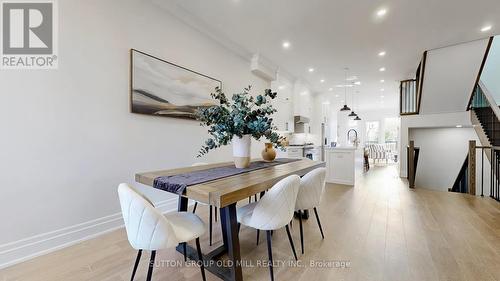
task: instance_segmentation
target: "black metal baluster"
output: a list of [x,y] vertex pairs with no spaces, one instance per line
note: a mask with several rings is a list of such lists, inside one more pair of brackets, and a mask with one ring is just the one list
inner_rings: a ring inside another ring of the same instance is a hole
[[498,183],[499,185],[498,178],[498,151],[495,151],[495,155],[496,159],[495,164],[495,175],[496,179],[495,184],[495,190],[498,190]]
[[484,184],[484,148],[481,148],[481,161],[482,159],[481,168],[481,194],[482,198],[484,196],[483,192]]
[[493,189],[493,164],[494,148],[492,147],[491,146],[490,151],[491,156],[490,158],[491,162],[490,160],[490,196],[492,195]]

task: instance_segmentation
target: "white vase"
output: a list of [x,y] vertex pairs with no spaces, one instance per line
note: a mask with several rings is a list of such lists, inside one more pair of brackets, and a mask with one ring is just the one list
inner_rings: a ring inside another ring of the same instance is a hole
[[241,138],[235,135],[232,139],[233,157],[236,168],[245,168],[249,167],[251,158],[251,134],[245,134]]

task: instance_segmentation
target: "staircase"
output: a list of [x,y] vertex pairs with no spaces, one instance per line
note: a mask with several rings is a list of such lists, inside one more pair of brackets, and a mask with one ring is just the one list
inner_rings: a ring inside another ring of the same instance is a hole
[[472,109],[479,121],[483,130],[487,137],[491,145],[496,146],[500,146],[500,122],[496,116],[492,108],[489,104],[480,86],[478,85],[475,90],[474,97],[471,106]]
[[[488,140],[489,145],[482,147],[481,154],[482,155],[485,148],[487,152],[487,157],[490,161],[491,166],[490,173],[490,197],[494,198],[495,200],[500,201],[500,123],[498,106],[496,104],[489,93],[485,94],[481,83],[477,83],[469,108],[477,118],[484,134]],[[466,178],[466,174],[464,169],[465,162],[453,187],[450,191],[457,192],[467,192],[468,188],[467,184],[464,185],[464,178]],[[484,176],[483,169],[484,169],[482,164],[481,169],[482,176]]]

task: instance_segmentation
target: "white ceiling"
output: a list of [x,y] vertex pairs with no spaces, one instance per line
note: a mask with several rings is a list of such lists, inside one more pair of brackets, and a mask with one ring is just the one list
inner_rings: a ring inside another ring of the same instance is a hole
[[[152,0],[157,4],[162,6],[182,19],[223,44],[243,50],[242,55],[259,53],[296,78],[301,78],[310,83],[314,91],[321,93],[331,93],[331,102],[343,100],[343,89],[334,86],[344,83],[344,67],[350,67],[349,76],[356,75],[362,84],[348,91],[360,91],[359,98],[360,110],[398,107],[399,80],[413,76],[423,51],[436,48],[486,37],[496,33],[500,28],[500,0],[389,0],[385,1],[367,0],[233,0],[174,0],[162,1]],[[388,13],[382,18],[377,18],[376,11],[384,7]],[[291,42],[291,46],[287,51],[281,47],[284,40]],[[492,30],[483,33],[479,30],[486,25],[492,25]],[[388,54],[379,58],[378,53],[383,50]],[[310,67],[316,70],[312,73],[307,72]],[[378,70],[382,67],[386,67],[385,73]],[[327,92],[330,87],[334,88],[333,92]],[[320,79],[325,79],[325,83],[320,83]],[[379,83],[382,78],[386,83]],[[337,99],[334,94],[340,94]]]

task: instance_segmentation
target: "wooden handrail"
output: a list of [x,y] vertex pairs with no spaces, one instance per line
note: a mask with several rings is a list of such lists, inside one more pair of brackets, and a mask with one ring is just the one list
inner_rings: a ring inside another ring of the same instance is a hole
[[476,77],[475,83],[466,108],[467,111],[471,109],[471,106],[475,91],[476,86],[479,84],[481,75],[487,60],[489,53],[493,40],[494,37],[492,35],[489,39],[482,62],[481,63],[480,68]]

